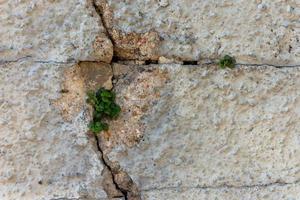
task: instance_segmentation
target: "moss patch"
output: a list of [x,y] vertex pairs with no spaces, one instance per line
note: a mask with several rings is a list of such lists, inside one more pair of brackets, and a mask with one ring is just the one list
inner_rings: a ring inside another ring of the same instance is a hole
[[228,68],[234,68],[236,63],[236,62],[235,58],[228,55],[225,55],[219,62],[220,69],[221,68],[223,69]]
[[89,126],[90,131],[91,131],[96,134],[102,131],[106,131],[109,129],[109,125],[103,120],[108,119],[113,119],[117,118],[121,110],[120,106],[115,103],[115,93],[109,90],[103,89],[105,88],[101,88],[96,91],[90,91],[87,93],[88,97],[87,102],[91,105],[93,106],[93,119]]

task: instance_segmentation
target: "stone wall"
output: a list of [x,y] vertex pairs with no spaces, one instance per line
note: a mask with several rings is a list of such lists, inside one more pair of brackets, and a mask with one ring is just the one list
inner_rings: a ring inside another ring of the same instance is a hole
[[[296,1],[245,1],[219,0],[215,1],[167,0],[134,0],[130,1],[112,0],[2,0],[0,6],[0,199],[6,200],[16,199],[35,200],[73,199],[90,200],[119,199],[138,200],[188,199],[229,200],[272,200],[277,199],[290,200],[299,198],[299,107],[299,46],[299,14],[300,4]],[[117,101],[123,109],[119,118],[110,122],[110,130],[101,132],[96,136],[88,131],[88,124],[91,119],[92,110],[86,102],[86,91],[99,87],[113,89],[117,95]],[[238,62],[235,69],[219,69],[216,63],[221,56],[227,54],[234,56]]]
[[112,57],[112,44],[106,35],[100,19],[93,6],[92,1],[36,1],[32,0],[22,1],[9,0],[0,2],[0,94],[0,199],[6,200],[19,199],[76,199],[80,198],[89,199],[104,199],[108,198],[103,186],[104,179],[103,172],[105,167],[101,159],[94,136],[87,135],[87,125],[90,119],[90,114],[85,103],[85,89],[83,79],[78,72],[76,62],[80,60],[110,62]]
[[238,62],[247,63],[286,64],[299,64],[300,45],[299,40],[300,29],[298,20],[300,16],[299,9],[300,5],[298,1],[266,0],[258,0],[254,1],[240,0],[220,0],[214,1],[206,0],[202,1],[184,0],[135,0],[131,1],[113,0],[107,0],[108,5],[111,10],[113,16],[111,22],[113,28],[126,33],[143,33],[151,31],[156,31],[161,39],[161,43],[158,48],[159,55],[176,59],[187,60],[197,60],[205,58],[215,59],[224,54],[231,54],[238,58]]

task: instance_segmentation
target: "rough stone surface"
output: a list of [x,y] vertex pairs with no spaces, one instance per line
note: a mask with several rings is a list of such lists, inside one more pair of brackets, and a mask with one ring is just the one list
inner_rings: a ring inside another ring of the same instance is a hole
[[[94,135],[87,134],[87,126],[90,120],[90,111],[85,102],[85,90],[103,86],[111,89],[112,70],[109,64],[113,55],[113,47],[102,24],[100,17],[96,11],[91,0],[61,1],[51,0],[47,1],[25,0],[20,1],[10,0],[0,1],[0,113],[0,199],[6,200],[17,199],[44,200],[57,199],[76,199],[99,200],[112,198],[119,199],[123,194],[116,190],[111,176],[107,175],[107,169],[102,162],[101,154],[97,147]],[[86,61],[102,61],[100,62],[84,62],[76,64],[79,60]]]
[[159,34],[155,31],[150,30],[146,32],[142,33],[131,32],[129,33],[123,31],[115,28],[113,22],[114,12],[111,8],[106,0],[94,0],[97,10],[99,14],[102,18],[103,24],[106,29],[108,34],[114,45],[114,56],[119,59],[124,60],[158,60],[158,49],[160,42]]
[[111,65],[106,63],[94,62],[80,62],[79,65],[80,70],[79,74],[83,79],[85,83],[85,87],[89,90],[95,90],[102,86],[106,89],[111,90],[113,86],[112,84],[112,80],[113,74]]
[[194,188],[186,189],[175,188],[173,189],[167,189],[158,191],[154,190],[150,191],[144,191],[144,199],[156,200],[167,199],[177,200],[186,199],[196,200],[200,199],[211,200],[273,200],[277,199],[284,200],[296,200],[300,196],[299,189],[299,184],[291,184],[293,185],[281,186],[259,187],[249,188],[233,189],[227,188],[205,189]]
[[[93,200],[121,199],[136,200],[188,199],[227,200],[297,200],[300,195],[299,121],[300,115],[299,103],[300,87],[299,1],[265,0],[248,1],[220,0],[212,1],[172,0],[0,0],[0,200],[19,199],[34,200],[72,199]],[[86,129],[91,117],[91,111],[85,101],[86,90],[100,87],[113,88],[112,79],[118,102],[122,107],[121,117],[110,122],[110,130],[99,134],[97,138]],[[220,70],[214,65],[185,66],[189,63],[208,63],[224,54],[230,54],[236,57],[238,62],[294,65],[299,67],[277,69],[269,66],[245,66],[230,70]],[[139,65],[157,62],[169,65]],[[114,55],[119,63],[110,63]]]
[[217,58],[221,55],[226,54],[231,54],[237,57],[238,61],[242,62],[278,64],[299,64],[300,46],[299,38],[300,30],[299,22],[300,12],[299,13],[300,6],[299,1],[267,0],[258,0],[249,2],[248,0],[218,0],[214,1],[208,0],[197,1],[189,0],[134,0],[130,1],[116,0],[107,0],[109,6],[113,15],[111,22],[114,29],[127,33],[144,33],[150,31],[156,31],[162,39],[159,49],[159,56],[174,57],[184,60],[198,60],[201,58]]
[[102,25],[101,20],[94,8],[91,0],[62,0],[58,1],[54,0],[5,0],[0,2],[0,61],[7,60],[16,60],[22,57],[29,56],[36,60],[46,61],[44,60],[61,61],[65,62],[72,60],[98,61],[109,62],[111,61],[113,50],[112,44],[105,34],[106,32]]
[[[111,162],[118,162],[121,168],[127,172],[138,186],[144,199],[282,199],[297,198],[298,194],[300,176],[299,141],[299,122],[300,69],[296,68],[252,67],[243,66],[233,70],[220,70],[214,66],[157,65],[153,66],[136,67],[138,72],[130,72],[117,83],[115,88],[119,95],[118,100],[124,109],[116,127],[111,126],[110,137],[101,139],[107,143],[104,151]],[[148,107],[140,112],[146,101]],[[133,141],[134,136],[139,139]],[[128,84],[123,84],[126,79]]]
[[[96,148],[94,138],[86,135],[87,125],[90,119],[86,107],[83,103],[81,109],[73,111],[69,122],[63,119],[58,108],[54,107],[53,101],[61,97],[61,94],[65,69],[72,66],[66,65],[38,63],[30,61],[20,62],[0,65],[0,110],[1,110],[0,121],[0,198],[4,200],[19,199],[45,200],[62,198],[103,199],[107,197],[102,187],[103,178],[101,174],[104,167],[99,156],[99,152]],[[71,100],[79,102],[84,99],[84,96],[80,95]]]
[[149,69],[137,66],[130,66],[117,64],[113,64],[114,74],[118,81],[115,85],[114,89],[118,97],[120,97],[117,102],[122,106],[121,116],[119,116],[118,120],[114,120],[110,121],[111,130],[99,135],[101,137],[101,141],[105,141],[103,145],[105,146],[103,150],[106,151],[106,148],[109,148],[118,144],[125,144],[129,146],[136,144],[141,138],[145,129],[146,124],[140,122],[141,121],[146,112],[152,107],[155,101],[159,100],[160,96],[160,90],[164,85],[168,78],[166,73],[162,70],[158,68],[157,69],[149,68]]

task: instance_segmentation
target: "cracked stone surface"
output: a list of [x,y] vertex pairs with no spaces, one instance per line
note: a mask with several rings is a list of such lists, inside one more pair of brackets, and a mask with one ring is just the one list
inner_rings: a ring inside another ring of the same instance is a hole
[[134,33],[136,32],[127,33],[117,29],[113,25],[113,15],[114,15],[113,11],[110,7],[106,0],[94,0],[94,4],[97,12],[101,17],[103,24],[107,31],[107,33],[112,42],[114,46],[114,56],[119,59],[126,60],[157,60],[158,56],[157,52],[160,41],[160,38],[157,32],[153,31],[149,31],[144,33]]
[[157,200],[164,199],[197,199],[220,200],[263,200],[271,200],[278,199],[291,200],[295,200],[300,196],[299,189],[300,191],[299,185],[295,184],[295,185],[280,186],[280,187],[276,186],[266,187],[267,188],[261,187],[248,188],[234,189],[227,188],[205,189],[200,189],[192,188],[182,189],[178,188],[161,190],[159,191],[155,190],[149,191],[145,191],[144,194],[145,199]]
[[[110,65],[105,63],[111,63],[113,51],[112,44],[106,35],[106,31],[103,27],[99,16],[90,0],[65,1],[47,0],[40,1],[32,0],[5,0],[0,2],[0,116],[0,199],[7,200],[17,199],[34,200],[66,199],[105,200],[111,196],[106,193],[110,190],[114,192],[111,177],[105,174],[106,167],[103,163],[93,135],[87,134],[87,125],[91,118],[89,110],[85,102],[86,89],[95,84],[111,87],[110,81],[112,74]],[[80,70],[80,66],[75,63],[80,60],[87,61],[102,61],[92,69],[101,75],[92,77],[88,75],[91,70],[87,64],[85,70]]]
[[[147,200],[201,199],[214,200],[297,200],[300,195],[300,138],[299,133],[300,105],[300,87],[299,2],[291,0],[263,0],[249,1],[220,0],[212,1],[172,0],[0,0],[0,199],[49,200],[59,199],[104,200],[110,199]],[[92,113],[85,101],[87,90],[102,86],[114,90],[122,109],[121,116],[116,120],[110,121],[110,130],[100,133],[97,137],[89,132],[87,127]],[[213,65],[188,66],[175,64],[157,65],[134,65],[129,63],[146,64],[150,62],[165,63],[189,63],[204,58],[198,63],[208,63],[226,53],[235,56],[239,63],[265,63],[284,66],[280,68],[257,65],[244,65],[232,70],[221,70]]]
[[214,1],[208,0],[197,1],[189,0],[134,0],[130,1],[116,0],[107,0],[109,6],[112,11],[113,15],[112,23],[114,28],[126,33],[131,33],[133,32],[142,33],[150,31],[157,31],[162,40],[159,49],[159,55],[161,56],[178,58],[184,60],[198,60],[201,58],[217,58],[221,55],[226,54],[231,54],[237,57],[239,62],[252,63],[285,64],[292,64],[299,63],[300,47],[299,37],[300,29],[299,23],[300,11],[300,5],[299,1],[267,0],[258,0],[250,2],[246,0],[218,0]]
[[70,60],[99,61],[110,62],[112,57],[113,50],[111,41],[105,36],[105,30],[102,25],[101,20],[94,8],[91,0],[73,0],[75,1],[62,0],[58,1],[54,0],[5,0],[0,2],[0,56],[1,60],[15,60],[20,57],[29,56],[36,60],[68,61]]
[[0,119],[0,198],[4,200],[19,199],[46,199],[72,198],[93,199],[106,199],[107,196],[102,187],[102,183],[103,179],[101,174],[104,167],[99,156],[99,153],[95,147],[93,137],[89,137],[86,133],[87,129],[87,124],[90,118],[84,104],[80,110],[71,114],[74,116],[68,121],[64,120],[59,111],[53,104],[53,101],[61,97],[61,86],[64,78],[63,74],[63,70],[71,65],[43,64],[30,61],[21,62],[1,65],[0,70],[0,108],[1,112]]
[[[300,117],[299,104],[300,68],[253,67],[245,66],[232,70],[220,70],[215,66],[182,66],[173,64],[167,65],[137,66],[139,73],[128,71],[115,87],[119,97],[118,101],[124,108],[118,124],[113,127],[109,137],[104,134],[103,138],[106,142],[105,153],[112,162],[116,161],[132,178],[140,190],[144,199],[241,199],[295,199],[299,194],[300,167],[299,150],[299,122]],[[149,91],[159,98],[147,99]],[[145,102],[149,106],[143,109]]]

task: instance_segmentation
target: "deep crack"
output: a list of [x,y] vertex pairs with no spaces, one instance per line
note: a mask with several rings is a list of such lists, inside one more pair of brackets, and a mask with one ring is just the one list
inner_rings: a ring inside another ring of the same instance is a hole
[[101,7],[101,5],[97,5],[96,1],[98,0],[93,0],[93,6],[96,12],[99,16],[102,24],[105,30],[106,34],[106,35],[112,43],[114,48],[115,46],[115,42],[111,34],[107,23],[104,19],[103,12],[99,7]]
[[[132,180],[126,172],[120,170],[120,169],[117,171],[112,169],[112,168],[105,158],[104,152],[101,148],[99,138],[94,133],[97,144],[97,148],[98,150],[101,154],[101,158],[103,163],[107,168],[111,174],[112,180],[117,190],[119,190],[123,195],[125,199],[126,200],[138,200],[140,199],[140,195],[138,190],[136,186],[133,182]],[[97,4],[96,0],[92,0],[93,6],[97,14],[98,14],[104,28],[106,32],[107,37],[109,38],[113,45],[114,50],[115,48],[115,42],[111,34],[107,23],[103,15],[104,15],[102,10],[100,9],[102,5],[97,5]],[[113,51],[114,52],[113,54],[112,61],[118,60],[118,59],[115,55],[115,51]],[[116,176],[118,176],[118,181],[116,180]],[[112,71],[113,69],[111,65]],[[114,75],[113,77],[112,79],[114,79]],[[113,80],[112,81],[113,84]]]
[[[241,66],[258,67],[267,66],[265,67],[285,68],[295,68],[300,67],[300,64],[290,65],[281,65],[262,63],[236,63],[237,67]],[[199,67],[203,65],[218,65],[218,62],[213,62],[215,61],[201,63],[202,60],[197,61],[193,60],[188,61],[188,60],[184,61],[181,61],[184,63],[173,62],[175,63],[164,63],[170,65],[174,64],[189,65],[194,65],[194,66],[198,65]],[[45,60],[43,60],[30,60],[35,63],[52,64],[75,64],[79,62],[77,61],[74,60],[66,61]],[[21,60],[25,60],[32,59],[32,57],[30,56],[25,56],[14,60],[0,60],[0,65],[8,64],[11,63],[20,62]],[[163,63],[158,63],[158,60],[146,60],[144,64],[140,64],[143,65],[148,65],[165,64]],[[114,63],[118,63],[121,61],[125,62],[128,61],[138,61],[136,60],[123,60],[116,57],[113,57],[112,62],[109,64]],[[82,60],[84,61],[79,61],[82,62],[90,62],[86,61]],[[91,62],[95,62],[96,61],[89,61]],[[197,64],[195,63],[198,62]]]
[[[120,191],[126,200],[137,199],[141,199],[140,194],[136,186],[133,182],[129,175],[120,169],[116,170],[114,166],[110,166],[112,165],[104,153],[100,141],[101,137],[97,137],[97,135],[94,135],[97,143],[97,148],[101,155],[101,159],[103,163],[107,168],[112,177],[112,181],[118,191]],[[99,16],[106,33],[106,35],[110,40],[112,42],[114,51],[111,63],[114,62],[116,63],[120,61],[137,61],[140,59],[123,59],[117,56],[116,52],[117,46],[113,36],[111,32],[113,27],[110,27],[109,19],[105,18],[104,8],[102,3],[96,0],[92,0],[93,6],[96,12]],[[228,185],[206,186],[177,187],[169,186],[171,187],[153,188],[143,189],[142,191],[160,190],[184,188],[199,189],[242,189],[258,187],[269,187],[275,185],[279,186],[283,186],[289,184],[293,184],[298,183],[285,183],[279,181],[267,184],[247,185],[236,186],[232,185]],[[265,66],[279,68],[285,68],[300,67],[300,65],[286,65],[260,64],[253,64],[237,63],[235,67],[244,66],[257,66],[255,67]],[[205,65],[218,65],[218,62],[215,60],[210,60],[209,62],[201,64],[200,65],[201,61],[193,60],[184,60],[180,65],[196,65],[200,66],[204,64]],[[144,65],[159,64],[158,59],[150,60],[145,60]],[[114,86],[114,75],[112,81]],[[179,64],[177,63],[167,63],[170,64]],[[129,197],[132,196],[133,198]]]
[[114,173],[112,171],[111,167],[106,161],[104,157],[104,154],[99,144],[99,139],[96,134],[94,134],[95,140],[96,138],[97,148],[101,155],[101,159],[103,163],[108,169],[112,176],[112,179],[113,183],[118,190],[122,193],[124,198],[126,199],[124,200],[128,200],[127,191],[122,190],[116,182],[115,179]]

